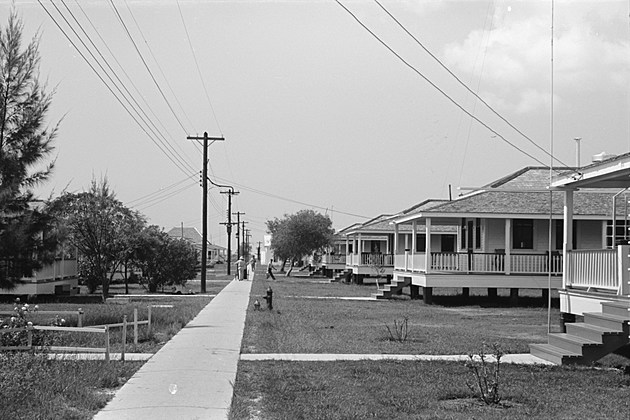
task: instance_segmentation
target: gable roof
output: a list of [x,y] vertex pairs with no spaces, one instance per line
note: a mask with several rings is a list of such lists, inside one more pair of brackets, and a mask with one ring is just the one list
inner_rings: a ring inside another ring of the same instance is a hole
[[194,244],[202,244],[202,236],[195,227],[174,227],[167,232],[170,237],[187,239]]

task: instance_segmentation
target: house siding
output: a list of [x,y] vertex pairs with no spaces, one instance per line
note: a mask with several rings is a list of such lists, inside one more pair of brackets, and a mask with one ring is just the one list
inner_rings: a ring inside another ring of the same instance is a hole
[[485,236],[486,240],[484,242],[486,245],[485,252],[495,252],[496,249],[504,249],[505,247],[504,231],[505,231],[505,219],[486,219],[485,228]]

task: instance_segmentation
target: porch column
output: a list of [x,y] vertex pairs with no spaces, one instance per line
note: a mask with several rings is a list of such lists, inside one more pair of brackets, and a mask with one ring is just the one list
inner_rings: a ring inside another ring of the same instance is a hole
[[572,250],[573,238],[573,190],[566,190],[564,194],[563,224],[563,289],[566,289],[566,285],[570,283],[567,276],[569,275],[569,270],[568,251]]
[[506,218],[505,221],[505,254],[504,259],[505,257],[504,265],[505,275],[509,275],[511,271],[511,231],[512,219]]
[[630,262],[629,258],[630,250],[630,245],[619,245],[617,248],[617,257],[618,263],[617,263],[619,287],[617,294],[621,296],[626,296],[630,294],[629,273]]
[[357,252],[358,250],[357,257],[357,265],[361,265],[363,263],[362,262],[363,242],[362,237],[360,232],[358,235],[358,239]]
[[398,224],[394,224],[394,241],[393,245],[394,249],[393,251],[394,255],[398,254],[399,250],[399,241],[398,237],[399,231],[399,226]]
[[412,227],[411,246],[411,270],[414,270],[414,258],[416,246],[417,236],[417,225],[415,219],[412,223]]
[[429,273],[431,266],[431,218],[426,218],[425,227],[425,273]]
[[346,236],[345,250],[346,262],[346,266],[348,262],[348,257],[350,253],[349,252],[349,238],[350,237]]

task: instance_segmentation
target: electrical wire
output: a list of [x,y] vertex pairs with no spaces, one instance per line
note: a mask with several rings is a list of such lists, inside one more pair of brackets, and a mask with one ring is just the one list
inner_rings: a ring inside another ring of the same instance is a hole
[[[83,40],[81,36],[76,32],[71,24],[59,8],[51,1],[57,11],[92,58],[118,91],[135,110],[156,137],[162,137],[163,141],[159,142],[167,148],[174,158],[178,160],[182,165],[187,166],[189,170],[194,168],[178,153],[174,149],[168,141],[157,128],[157,127],[149,117],[122,81],[86,31],[64,0],[60,0],[71,17],[79,28],[87,40],[107,67],[118,83],[114,81],[90,48]],[[121,86],[124,91],[125,93],[121,90]]]
[[220,132],[223,138],[223,132],[220,125],[213,105],[206,85],[195,52],[184,18],[180,5],[179,0],[178,0],[177,5],[182,24],[183,25],[186,36],[195,64],[203,89],[214,119]]
[[187,175],[189,175],[188,171],[157,142],[147,130],[149,127],[145,127],[139,120],[140,115],[136,117],[115,91],[107,82],[73,40],[67,32],[63,29],[61,25],[48,9],[44,5],[41,0],[37,0],[40,5],[58,28],[94,73],[110,92],[127,113],[147,136],[165,155],[177,168]]
[[405,65],[422,78],[446,98],[453,104],[484,127],[501,139],[513,148],[518,151],[544,166],[547,167],[545,163],[531,154],[527,152],[507,139],[502,135],[468,111],[414,66],[407,61],[391,47],[363,23],[357,16],[338,0],[334,1],[340,6],[365,30],[370,34]]
[[383,6],[378,0],[374,0],[387,15],[398,24],[399,27],[406,33],[427,53],[462,86],[482,103],[493,113],[537,148],[551,158],[562,165],[568,167],[565,163],[556,158],[549,152],[515,126],[489,104],[456,75],[437,57],[427,48],[412,34],[408,31],[406,27]]
[[133,45],[135,50],[140,58],[144,66],[158,90],[160,94],[166,103],[169,109],[183,131],[187,134],[189,133],[184,126],[180,119],[175,112],[170,102],[164,93],[160,85],[157,81],[147,62],[130,32],[124,20],[120,14],[113,0],[109,0],[112,7],[118,19],[129,39]]

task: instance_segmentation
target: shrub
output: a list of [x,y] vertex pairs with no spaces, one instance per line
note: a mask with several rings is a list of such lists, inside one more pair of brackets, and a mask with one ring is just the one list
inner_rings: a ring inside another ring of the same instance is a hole
[[473,353],[468,354],[469,359],[466,363],[466,366],[472,374],[474,383],[467,382],[468,386],[473,393],[479,391],[479,398],[488,405],[493,405],[497,404],[501,401],[500,388],[500,366],[501,358],[505,353],[497,343],[492,345],[492,352],[491,356],[494,356],[494,363],[490,362],[487,352],[485,343],[476,357]]

